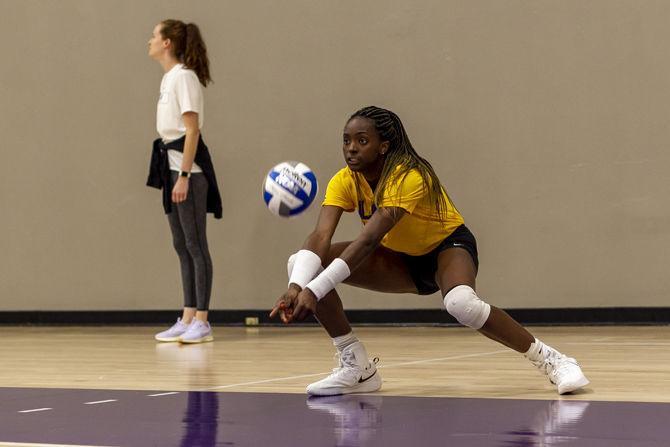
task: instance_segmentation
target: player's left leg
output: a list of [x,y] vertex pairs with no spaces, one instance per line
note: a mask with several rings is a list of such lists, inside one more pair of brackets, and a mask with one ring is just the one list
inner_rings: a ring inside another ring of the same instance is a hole
[[[336,290],[334,289],[318,302],[315,317],[331,337],[339,355],[338,367],[327,377],[311,384],[306,388],[309,395],[330,395],[373,392],[381,388],[382,380],[376,366],[376,361],[369,358],[365,347],[353,331],[344,312],[342,302]],[[416,287],[401,256],[385,247],[380,246],[357,267],[345,283],[357,287],[388,293],[416,293]],[[340,255],[351,242],[340,242],[332,244],[323,264],[327,265]],[[288,262],[289,278],[293,268],[294,256]]]
[[504,311],[481,300],[475,292],[476,267],[472,257],[468,251],[462,248],[454,247],[443,250],[439,255],[436,281],[439,285],[443,294],[445,306],[450,314],[462,324],[477,330],[484,335],[525,355],[542,372],[548,375],[551,382],[557,386],[559,394],[570,392],[582,387],[589,383],[575,360],[564,355],[533,337],[530,333]]

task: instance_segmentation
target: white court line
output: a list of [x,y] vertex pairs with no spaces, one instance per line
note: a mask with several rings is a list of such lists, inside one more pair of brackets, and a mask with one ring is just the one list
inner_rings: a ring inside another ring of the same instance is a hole
[[162,396],[179,394],[179,392],[164,392],[166,393],[151,394],[146,396],[149,397],[158,397]]
[[[454,360],[473,357],[478,357],[497,354],[505,352],[509,352],[509,348],[504,350],[500,350],[488,352],[455,356],[429,359],[384,365],[380,365],[379,368],[387,367],[386,368],[403,366],[416,364]],[[208,388],[205,390],[210,390],[232,388],[242,386],[252,385],[275,382],[302,378],[320,376],[331,374],[327,372],[325,373],[320,373],[308,374],[284,377],[248,382],[239,383]]]
[[599,343],[591,342],[566,342],[563,344],[570,345],[590,345],[611,346],[637,346],[641,347],[664,346],[670,346],[670,342],[618,342],[614,341],[612,342],[597,342]]
[[301,378],[319,376],[326,375],[330,373],[315,373],[313,374],[309,374],[276,378],[250,382],[239,383],[227,385],[219,386],[208,388],[206,390],[222,389],[236,387],[240,386],[251,385],[281,381]]
[[18,413],[28,413],[45,411],[52,410],[52,408],[44,407],[46,408],[41,408],[26,410],[18,411]]
[[1,442],[0,440],[0,447],[112,447],[110,446],[87,446],[81,445],[59,444],[32,443]]
[[115,402],[118,400],[114,399],[110,399],[108,400],[94,401],[90,402],[86,402],[83,404],[87,405],[91,405],[104,403]]
[[508,349],[500,350],[483,353],[472,354],[468,354],[457,356],[438,358],[429,359],[407,362],[398,363],[394,364],[382,364],[377,368],[385,368],[403,366],[427,363],[444,361],[449,360],[454,360],[473,357],[479,357],[489,355],[494,355],[494,354],[510,352],[509,348]]
[[609,340],[610,340],[614,337],[601,337],[603,338],[593,339],[592,342],[601,342]]

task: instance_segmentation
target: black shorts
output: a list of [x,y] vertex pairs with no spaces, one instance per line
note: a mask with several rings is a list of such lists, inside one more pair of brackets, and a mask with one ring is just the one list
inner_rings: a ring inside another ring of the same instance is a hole
[[427,295],[432,294],[440,290],[438,285],[435,280],[435,275],[437,271],[437,261],[439,253],[447,249],[454,247],[462,248],[468,251],[472,258],[477,270],[479,264],[476,240],[474,236],[465,225],[460,225],[432,251],[426,254],[418,256],[413,256],[405,254],[401,254],[420,295]]

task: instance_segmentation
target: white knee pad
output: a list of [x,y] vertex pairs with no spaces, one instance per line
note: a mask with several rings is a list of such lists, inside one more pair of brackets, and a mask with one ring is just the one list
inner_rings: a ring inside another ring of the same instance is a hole
[[488,318],[490,313],[490,305],[481,300],[470,286],[464,285],[460,285],[450,290],[446,295],[444,299],[445,306],[448,312],[462,324],[475,329],[479,329],[484,325]]

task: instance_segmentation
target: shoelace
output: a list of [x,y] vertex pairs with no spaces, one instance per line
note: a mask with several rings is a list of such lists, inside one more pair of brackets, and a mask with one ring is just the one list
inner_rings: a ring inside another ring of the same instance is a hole
[[342,353],[338,352],[334,353],[334,359],[337,365],[332,371],[332,375],[342,371],[345,367],[354,368],[358,365],[355,364],[355,358],[353,352],[348,350]]
[[[333,357],[337,366],[331,370],[333,374],[334,374],[340,371],[346,367],[353,368],[357,368],[358,366],[355,362],[355,358],[352,351],[347,351],[344,353],[336,352]],[[372,358],[372,362],[376,365],[379,363],[379,357]]]
[[[345,351],[344,353],[336,352],[333,357],[337,365],[336,367],[332,369],[332,373],[328,376],[331,377],[343,374],[343,373],[356,371],[359,367],[355,362],[355,357],[352,351]],[[376,366],[379,362],[379,359],[380,358],[376,357],[371,360]]]
[[553,373],[554,377],[559,378],[559,379],[568,374],[570,374],[569,370],[574,364],[568,360],[566,356],[562,355],[559,361],[555,361],[553,365]]
[[[541,360],[535,361],[531,361],[539,370],[548,375],[552,370],[555,370],[555,367],[558,366],[565,357],[564,355],[559,353],[556,351],[552,351],[547,357]],[[563,364],[562,366],[558,369],[562,369]]]
[[348,373],[350,374],[354,372],[357,365],[355,365],[354,361],[354,357],[352,352],[348,351],[342,354],[338,352],[334,353],[334,358],[336,361],[337,367],[333,368],[331,374],[325,380],[332,378]]
[[335,372],[340,369],[343,365],[341,360],[341,356],[339,352],[337,350],[333,356],[334,361],[337,366],[333,368],[333,372]]
[[552,382],[560,381],[560,380],[565,374],[569,374],[569,368],[571,367],[572,363],[568,361],[566,356],[555,351],[543,360],[534,362],[532,363],[545,374],[549,376]]

